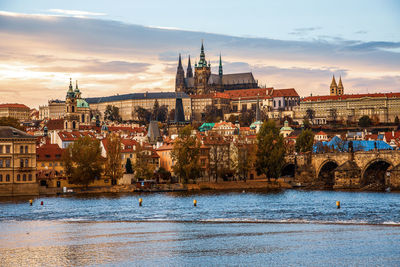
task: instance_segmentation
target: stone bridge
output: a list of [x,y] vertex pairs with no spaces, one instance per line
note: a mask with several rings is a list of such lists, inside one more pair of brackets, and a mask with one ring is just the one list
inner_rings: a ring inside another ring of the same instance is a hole
[[286,157],[286,164],[282,170],[282,176],[292,176],[296,182],[311,184],[321,186],[328,188],[343,189],[365,188],[382,189],[389,187],[396,189],[400,189],[400,151],[396,150],[380,150],[376,151],[341,152],[314,154],[291,155]]

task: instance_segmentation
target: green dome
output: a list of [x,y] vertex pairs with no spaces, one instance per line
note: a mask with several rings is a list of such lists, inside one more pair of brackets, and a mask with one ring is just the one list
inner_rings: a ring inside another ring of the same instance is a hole
[[77,107],[89,108],[89,104],[83,99],[78,99],[77,102]]
[[250,129],[256,129],[257,127],[257,125],[261,125],[264,123],[260,121],[256,121],[254,122],[250,125]]

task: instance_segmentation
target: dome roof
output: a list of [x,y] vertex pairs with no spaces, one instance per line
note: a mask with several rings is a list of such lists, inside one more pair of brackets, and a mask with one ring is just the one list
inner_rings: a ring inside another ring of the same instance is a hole
[[89,108],[89,104],[83,99],[78,99],[77,102],[77,107],[80,107]]

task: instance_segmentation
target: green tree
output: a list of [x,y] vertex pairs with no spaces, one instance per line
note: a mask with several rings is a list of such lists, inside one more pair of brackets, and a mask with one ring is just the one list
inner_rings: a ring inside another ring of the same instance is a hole
[[121,117],[119,113],[119,108],[115,106],[109,105],[107,105],[104,114],[104,120],[109,121],[113,121],[120,122],[122,121]]
[[146,150],[141,146],[137,146],[136,149],[136,162],[134,168],[134,175],[137,180],[149,180],[153,178],[155,169],[153,165],[149,164],[149,159],[151,159],[151,156],[147,155]]
[[285,163],[285,148],[284,139],[282,135],[280,135],[279,130],[276,126],[274,120],[270,120],[263,123],[257,135],[257,157],[255,166],[257,171],[258,175],[264,174],[270,182],[270,178],[278,178],[280,174],[282,168]]
[[115,134],[111,134],[107,136],[106,141],[106,145],[107,155],[105,167],[105,174],[110,177],[111,180],[113,185],[117,184],[117,180],[122,177],[123,173],[121,166],[122,159],[121,158],[121,138],[117,135]]
[[364,127],[364,128],[368,127],[372,125],[372,122],[369,116],[366,115],[362,116],[359,120],[359,125],[360,127]]
[[171,183],[171,173],[164,168],[162,167],[160,167],[155,173],[155,178],[157,181],[157,183],[162,182],[160,181],[165,182],[165,181],[169,183],[170,181]]
[[65,172],[68,178],[70,183],[75,184],[83,185],[87,187],[89,183],[101,177],[103,160],[101,156],[101,152],[100,143],[97,139],[93,139],[89,136],[85,136],[78,139],[73,143],[68,146],[63,155],[63,159],[65,168]]
[[311,128],[311,124],[308,118],[305,118],[303,121],[303,125],[305,129],[307,129]]
[[242,178],[246,181],[249,172],[253,169],[256,158],[256,149],[254,144],[250,144],[246,141],[246,137],[240,134],[237,139],[232,144],[231,162],[232,160],[232,168],[236,175]]
[[177,174],[180,179],[183,183],[187,183],[191,179],[197,179],[200,175],[200,165],[199,161],[200,145],[195,136],[190,136],[193,129],[189,124],[179,131],[179,135],[174,144],[171,154],[172,158],[175,163],[173,167],[174,173]]
[[138,120],[141,124],[148,124],[150,121],[152,113],[146,109],[139,106],[138,106],[136,107],[135,108],[135,113]]
[[127,174],[133,174],[133,170],[132,163],[130,159],[131,158],[128,158],[125,165],[125,169]]
[[25,129],[22,125],[21,127],[19,120],[13,117],[0,117],[0,126],[10,126],[12,127],[20,130],[25,131]]
[[204,114],[204,119],[205,121],[210,123],[214,122],[218,122],[220,121],[222,117],[222,113],[221,110],[217,109],[217,107],[213,105],[207,105],[205,108]]
[[312,121],[314,119],[315,115],[315,111],[312,109],[310,108],[306,110],[306,114],[305,118],[306,118]]
[[250,110],[246,110],[242,111],[239,117],[239,121],[241,126],[243,126],[247,127],[251,125],[251,124],[255,119],[255,113],[251,108]]
[[295,148],[296,152],[308,152],[312,151],[313,147],[314,139],[314,133],[309,129],[304,129],[297,138],[296,141]]

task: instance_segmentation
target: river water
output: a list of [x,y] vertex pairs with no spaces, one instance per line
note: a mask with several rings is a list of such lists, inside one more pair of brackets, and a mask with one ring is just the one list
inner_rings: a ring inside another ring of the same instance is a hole
[[[26,199],[0,199],[0,266],[125,266],[129,265],[144,266],[249,266],[400,266],[400,193],[364,193],[324,191],[304,191],[289,190],[273,193],[260,191],[236,192],[164,193],[143,194],[46,197],[35,199],[31,207]],[[341,209],[336,209],[336,201],[341,201]],[[143,198],[143,205],[139,207],[138,198]],[[193,199],[197,199],[197,207],[193,207]]]

